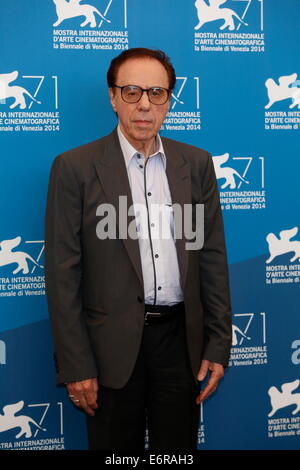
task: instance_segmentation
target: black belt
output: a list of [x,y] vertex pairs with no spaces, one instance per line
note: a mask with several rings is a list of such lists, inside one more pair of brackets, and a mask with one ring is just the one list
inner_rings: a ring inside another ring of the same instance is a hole
[[165,305],[161,306],[159,305],[155,305],[145,304],[145,324],[151,324],[159,322],[166,321],[170,320],[178,314],[184,312],[184,302],[180,302],[180,303],[170,306]]

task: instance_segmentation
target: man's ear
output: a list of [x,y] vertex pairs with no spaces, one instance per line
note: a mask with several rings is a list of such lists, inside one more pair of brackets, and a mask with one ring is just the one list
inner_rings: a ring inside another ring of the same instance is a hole
[[111,105],[114,111],[116,112],[115,94],[115,90],[113,88],[109,88],[109,93]]

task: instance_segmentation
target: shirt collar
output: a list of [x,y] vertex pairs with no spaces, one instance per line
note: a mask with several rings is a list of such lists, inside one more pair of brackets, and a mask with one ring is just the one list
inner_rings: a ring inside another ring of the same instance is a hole
[[[120,144],[125,161],[126,166],[127,170],[132,159],[135,155],[139,153],[130,143],[126,138],[122,132],[119,125],[118,124],[117,131],[118,135]],[[162,159],[164,166],[165,170],[166,168],[166,158],[162,143],[162,141],[159,135],[160,134],[157,134],[156,139],[156,149],[154,153],[149,156],[149,158],[150,158],[156,155],[160,155]]]

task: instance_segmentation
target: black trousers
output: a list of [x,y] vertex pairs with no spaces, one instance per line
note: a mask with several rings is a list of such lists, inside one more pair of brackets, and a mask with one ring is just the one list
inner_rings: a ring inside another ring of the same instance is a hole
[[199,406],[195,402],[200,386],[194,381],[188,356],[185,331],[184,311],[166,322],[145,325],[141,346],[134,370],[126,386],[121,389],[112,389],[99,384],[98,409],[93,417],[87,416],[88,437],[90,450],[143,450],[145,446],[145,428],[148,428],[149,450],[196,450],[199,418]]

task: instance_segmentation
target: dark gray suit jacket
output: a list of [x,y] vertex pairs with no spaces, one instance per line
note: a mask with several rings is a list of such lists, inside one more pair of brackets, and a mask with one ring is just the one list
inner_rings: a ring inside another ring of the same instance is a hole
[[[131,239],[112,239],[100,240],[96,234],[96,226],[100,219],[95,213],[100,203],[112,203],[117,210],[119,194],[128,197],[128,208],[133,202],[126,168],[116,129],[110,135],[60,155],[54,161],[50,175],[45,223],[45,268],[47,297],[55,347],[57,382],[77,381],[98,376],[101,384],[115,388],[123,387],[131,375],[140,346],[144,324],[143,280],[138,241]],[[196,381],[201,360],[205,359],[227,365],[231,346],[231,319],[228,274],[221,210],[212,159],[209,153],[193,146],[162,138],[167,160],[166,171],[173,203],[186,204],[205,203],[205,217],[204,248],[196,251],[186,251],[184,238],[176,242],[186,313],[187,340],[192,370]]]

